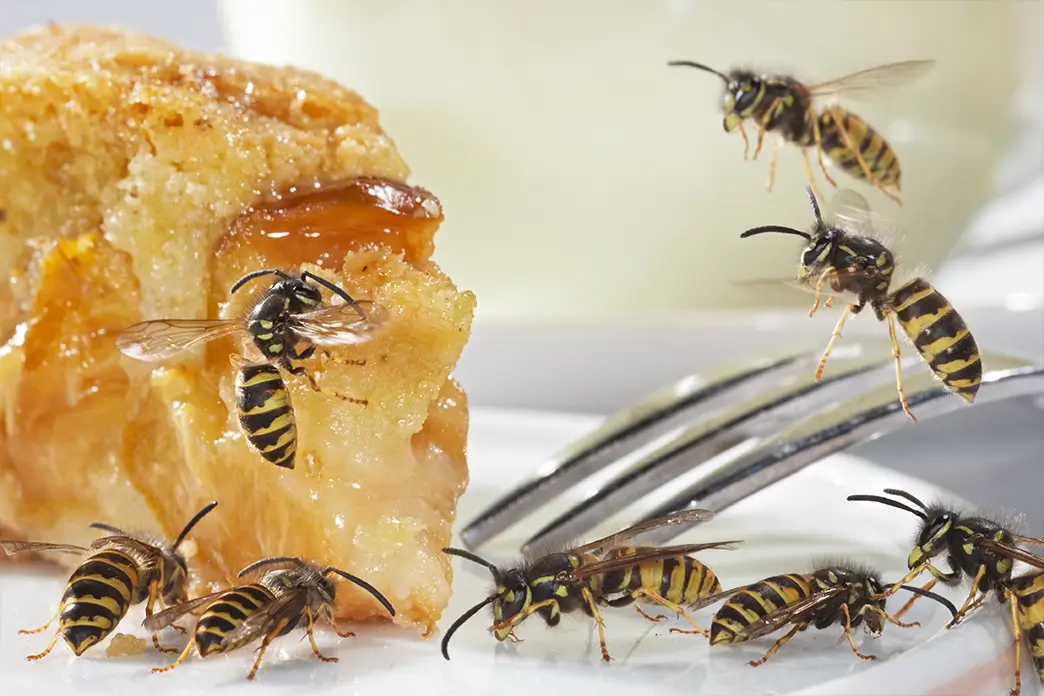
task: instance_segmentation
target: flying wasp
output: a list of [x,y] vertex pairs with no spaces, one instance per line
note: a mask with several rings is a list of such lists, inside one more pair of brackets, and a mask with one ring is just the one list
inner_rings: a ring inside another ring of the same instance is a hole
[[[27,656],[30,661],[38,660],[51,653],[60,635],[76,656],[82,655],[87,649],[103,640],[116,628],[131,606],[144,602],[146,615],[152,617],[154,604],[175,605],[186,600],[188,580],[187,563],[179,547],[189,533],[201,519],[217,506],[216,500],[203,507],[185,526],[172,545],[143,535],[132,535],[104,523],[92,523],[90,527],[107,532],[111,535],[97,539],[87,548],[72,545],[17,541],[0,541],[0,545],[10,555],[26,551],[50,551],[81,554],[88,554],[70,576],[56,613],[46,624],[36,630],[20,630],[20,634],[27,635],[43,632],[58,618],[59,626],[43,653]],[[162,647],[157,638],[153,636],[154,647],[160,652],[177,652]]]
[[[922,520],[916,543],[908,558],[909,572],[897,584],[910,582],[927,569],[933,578],[922,588],[929,591],[939,582],[949,586],[959,585],[966,578],[973,580],[970,591],[964,603],[948,626],[953,627],[965,616],[979,606],[992,590],[1002,599],[1003,588],[1010,582],[1014,563],[1010,554],[996,553],[977,540],[984,539],[1011,546],[1017,543],[1044,545],[1044,540],[1017,534],[998,522],[979,516],[967,515],[943,505],[935,504],[928,506],[907,491],[884,488],[885,494],[906,500],[916,508],[894,499],[875,495],[848,495],[848,501],[875,502],[909,512]],[[932,561],[941,555],[945,560],[949,570],[941,570]],[[913,604],[912,600],[896,614],[900,617]],[[887,594],[896,591],[894,586]]]
[[[875,635],[880,634],[886,622],[903,627],[919,626],[918,622],[904,623],[886,611],[884,598],[880,596],[886,586],[873,570],[844,561],[820,563],[812,572],[779,575],[704,598],[689,607],[692,611],[724,599],[728,600],[713,616],[710,632],[710,645],[722,643],[734,644],[760,638],[790,625],[791,629],[774,643],[761,659],[748,662],[752,667],[764,664],[783,645],[800,632],[811,626],[821,630],[840,623],[852,651],[862,660],[874,660],[877,656],[859,653],[851,629],[864,623],[867,631]],[[903,589],[932,598],[945,606],[955,615],[957,609],[948,600],[929,591],[903,585]]]
[[699,63],[688,61],[672,61],[667,65],[692,67],[714,74],[725,83],[723,127],[726,132],[739,131],[745,141],[744,159],[748,157],[750,143],[743,123],[751,119],[758,129],[753,159],[760,153],[766,132],[776,133],[780,137],[773,146],[767,187],[770,192],[774,182],[777,151],[780,142],[788,142],[800,148],[809,183],[816,187],[807,148],[815,147],[819,167],[827,181],[836,188],[837,184],[827,171],[823,158],[824,154],[837,166],[852,177],[869,183],[900,205],[901,173],[898,157],[883,136],[857,115],[838,105],[818,107],[815,102],[827,97],[866,95],[882,88],[907,84],[925,75],[935,64],[930,60],[915,60],[882,65],[816,84],[806,85],[787,75],[759,75],[750,70],[735,69],[725,74]]
[[247,679],[254,678],[267,648],[274,639],[285,635],[303,625],[315,656],[323,662],[338,662],[337,658],[324,656],[318,649],[313,632],[317,621],[324,620],[330,623],[340,638],[353,637],[352,633],[340,633],[334,617],[335,585],[328,576],[332,574],[338,575],[357,585],[370,594],[394,617],[396,612],[390,602],[374,587],[360,578],[331,566],[321,567],[294,557],[274,557],[255,561],[236,574],[240,578],[258,570],[262,571],[256,581],[194,599],[149,617],[142,623],[145,628],[154,633],[174,624],[178,619],[190,614],[201,614],[195,624],[192,637],[175,662],[168,666],[152,669],[157,673],[170,671],[180,665],[195,647],[201,659],[213,654],[229,653],[262,638],[262,643]]
[[945,297],[923,278],[916,277],[890,292],[895,262],[892,252],[871,235],[873,230],[865,200],[852,190],[843,190],[832,203],[840,210],[842,200],[851,212],[838,215],[834,225],[825,224],[811,186],[806,189],[814,216],[812,234],[777,224],[757,227],[742,232],[741,238],[771,232],[795,235],[808,240],[799,261],[798,282],[807,287],[815,287],[815,300],[808,316],[813,316],[820,306],[824,288],[830,293],[825,306],[831,306],[835,293],[855,296],[842,312],[815,373],[815,380],[820,381],[830,353],[849,315],[859,313],[869,303],[879,321],[887,321],[896,373],[897,392],[904,412],[916,422],[903,391],[899,345],[895,326],[896,320],[934,374],[949,391],[972,403],[981,383],[982,365],[978,347],[966,323]]
[[[736,541],[666,546],[633,546],[629,543],[637,536],[668,525],[693,525],[713,518],[710,510],[690,509],[650,520],[591,543],[559,552],[529,558],[514,566],[500,568],[468,551],[454,548],[443,548],[445,553],[463,558],[488,568],[496,581],[493,593],[460,616],[450,627],[442,641],[442,654],[448,660],[448,642],[461,626],[485,606],[492,604],[494,623],[490,630],[498,642],[509,638],[518,642],[513,630],[532,614],[539,614],[549,626],[558,626],[562,614],[581,610],[594,619],[598,627],[602,658],[610,661],[600,607],[622,607],[640,601],[662,606],[685,618],[698,633],[707,634],[682,606],[721,589],[720,581],[710,568],[688,555],[705,549],[730,548]],[[664,618],[650,616],[636,604],[637,611],[652,622]]]
[[1031,566],[1033,570],[1000,582],[999,593],[1009,604],[1016,649],[1015,660],[1015,687],[1010,690],[1011,696],[1019,696],[1021,689],[1021,659],[1022,637],[1025,636],[1032,656],[1032,661],[1040,683],[1044,686],[1044,556],[1031,553],[1010,543],[989,537],[980,537],[976,542],[988,552],[1023,562]]
[[[232,362],[236,370],[235,390],[239,421],[250,446],[269,462],[288,469],[294,469],[297,434],[290,394],[280,374],[280,369],[306,379],[311,389],[363,405],[367,402],[322,390],[308,371],[296,362],[310,359],[318,348],[364,344],[388,319],[387,310],[378,304],[354,299],[343,289],[307,271],[295,276],[280,270],[264,269],[246,274],[231,287],[231,295],[251,280],[267,275],[278,276],[249,312],[236,318],[216,320],[189,320],[167,319],[144,321],[127,328],[117,339],[116,345],[123,354],[142,361],[164,360],[192,347],[218,338],[247,332],[264,359],[256,364],[232,355]],[[318,286],[322,286],[345,301],[335,305],[324,305]]]

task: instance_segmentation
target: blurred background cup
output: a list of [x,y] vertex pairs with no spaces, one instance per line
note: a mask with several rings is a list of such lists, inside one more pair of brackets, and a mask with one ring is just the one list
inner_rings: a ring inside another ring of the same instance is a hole
[[[1019,24],[1040,19],[1038,3],[915,2],[702,2],[695,0],[506,0],[488,3],[453,0],[223,0],[226,39],[235,57],[313,69],[356,90],[374,106],[412,169],[411,183],[429,188],[443,200],[446,216],[435,258],[457,282],[479,294],[479,316],[494,318],[589,317],[807,304],[808,297],[782,286],[743,284],[744,280],[792,275],[799,250],[794,239],[739,240],[746,227],[771,223],[802,227],[810,224],[801,154],[795,149],[781,148],[773,193],[765,192],[771,139],[757,162],[744,160],[741,137],[723,132],[720,109],[721,84],[713,75],[665,64],[674,59],[698,60],[724,71],[736,65],[790,72],[806,82],[820,81],[888,62],[932,57],[937,66],[918,82],[868,100],[842,102],[883,132],[899,154],[903,172],[903,208],[835,169],[836,181],[863,194],[876,211],[893,218],[903,233],[899,250],[908,264],[941,264],[977,209],[994,194],[994,170],[1013,138],[1012,100],[1026,67]],[[817,181],[828,198],[834,192],[817,171]]]

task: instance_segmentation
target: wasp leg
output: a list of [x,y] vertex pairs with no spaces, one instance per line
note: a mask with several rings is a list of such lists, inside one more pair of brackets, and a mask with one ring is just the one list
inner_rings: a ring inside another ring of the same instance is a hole
[[853,652],[860,658],[864,660],[877,660],[876,656],[864,654],[859,652],[853,638],[851,628],[851,621],[847,603],[841,605],[842,612],[844,615],[844,634],[848,641]]
[[774,185],[774,182],[779,145],[778,142],[773,145],[770,161],[768,178],[766,186],[767,191],[771,192]]
[[752,159],[756,160],[762,148],[764,138],[767,128],[767,123],[774,115],[775,110],[782,100],[778,96],[769,106],[764,117],[758,121],[758,131],[755,148]]
[[61,604],[51,618],[42,626],[36,629],[29,630],[25,629],[18,630],[18,635],[32,635],[40,633],[46,630],[58,617],[61,611]]
[[327,349],[323,349],[322,354],[326,360],[349,366],[362,366],[366,365],[367,361],[366,359],[359,359],[347,360],[334,357]]
[[503,622],[492,625],[488,630],[492,632],[500,631],[509,628],[513,630],[519,624],[529,616],[537,612],[541,609],[557,604],[558,600],[553,598],[534,603],[508,620]]
[[296,376],[305,378],[313,391],[333,396],[344,401],[364,406],[368,406],[368,401],[346,396],[336,392],[319,387],[313,376],[302,366],[287,367],[287,371]]
[[1015,686],[1010,691],[1011,696],[1019,696],[1021,689],[1021,644],[1022,632],[1017,609],[1017,598],[1015,593],[1008,591],[1008,598],[1015,645]]
[[749,151],[750,143],[744,127],[742,123],[739,123],[738,129],[743,139],[744,145],[744,158],[745,160],[749,159]]
[[268,645],[282,632],[288,622],[285,618],[277,624],[274,630],[269,633],[263,640],[254,663],[251,670],[247,676],[247,680],[253,680],[259,668]]
[[[145,608],[146,618],[153,616],[153,609],[159,595],[159,590],[163,585],[163,571],[161,566],[159,571],[160,575],[159,579],[151,583],[149,587],[149,596]],[[178,651],[174,648],[164,648],[160,643],[157,636],[154,632],[151,637],[154,647],[158,652],[170,654],[176,654]]]
[[[912,598],[906,602],[902,608],[893,616],[898,618],[905,614],[922,595],[913,594]],[[925,591],[929,591],[934,588],[938,581],[938,579],[934,578],[920,588]]]
[[583,597],[587,604],[598,627],[602,659],[607,662],[612,661],[608,651],[605,637],[604,622],[593,596],[589,588],[584,585],[581,589]]
[[986,569],[986,565],[980,565],[973,582],[968,596],[960,609],[947,626],[947,628],[951,628],[959,623],[968,612],[978,607],[982,600],[980,597],[976,602],[976,596],[979,592],[979,585]]
[[837,323],[815,373],[815,381],[820,381],[829,356],[836,341],[840,337],[844,325],[848,317],[852,310],[852,305],[846,305]]
[[649,614],[644,610],[637,604],[634,604],[635,608],[638,613],[643,617],[648,620],[652,622],[658,623],[663,620],[667,618],[667,616],[662,614],[658,614],[654,616]]
[[524,641],[516,636],[513,629],[507,635],[507,639],[511,640],[511,642],[516,644]]
[[658,594],[641,588],[633,591],[632,595],[636,600],[643,597],[661,605],[681,616],[692,625],[695,630],[693,631],[671,629],[672,632],[676,632],[690,634],[709,635],[708,631],[699,626],[683,607],[670,601]]
[[187,658],[195,644],[194,635],[190,640],[174,663],[164,667],[152,668],[151,672],[156,673],[161,673],[170,671],[179,666]]
[[314,616],[310,607],[306,607],[306,617],[307,621],[306,630],[313,652],[317,658],[324,662],[330,663],[339,661],[338,657],[326,657],[320,652],[317,646],[314,635]]
[[878,177],[874,176],[861,153],[842,124],[841,120],[834,109],[829,109],[828,111],[838,130],[840,136],[844,144],[854,155],[868,182],[894,201],[901,206],[902,202],[900,197],[887,190],[881,183]]
[[814,143],[817,151],[817,160],[822,173],[828,182],[836,189],[837,185],[826,169],[823,157],[822,136],[819,125],[818,119],[814,115],[811,119],[812,123]]
[[775,642],[771,648],[767,651],[763,657],[758,660],[748,662],[749,666],[756,667],[762,665],[775,654],[777,650],[807,625],[807,623],[795,624],[790,631]]
[[52,638],[46,649],[42,652],[34,655],[30,655],[26,657],[26,661],[35,661],[41,659],[50,653],[54,648],[61,633],[61,628],[60,625],[52,637]]
[[349,631],[344,633],[340,632],[339,628],[335,620],[331,618],[330,622],[333,628],[336,635],[341,638],[348,638],[355,637],[354,633]]
[[823,305],[824,308],[830,308],[835,300],[835,296],[833,295],[829,295]]
[[896,615],[892,615],[882,610],[878,610],[878,612],[885,620],[897,626],[905,628],[911,628],[920,626],[920,622],[915,621],[908,623],[900,621]]
[[836,269],[830,268],[823,272],[817,281],[815,289],[816,293],[813,306],[809,312],[809,318],[812,318],[819,308],[821,304],[822,290],[824,283],[829,279],[835,278],[837,273]]
[[801,152],[803,160],[806,175],[813,192],[817,199],[822,200],[823,198],[813,175],[811,164],[806,148],[801,148]]
[[917,419],[912,413],[906,399],[902,384],[901,368],[900,349],[896,335],[894,314],[888,311],[887,320],[896,372],[897,389],[902,407],[905,413],[916,423]]

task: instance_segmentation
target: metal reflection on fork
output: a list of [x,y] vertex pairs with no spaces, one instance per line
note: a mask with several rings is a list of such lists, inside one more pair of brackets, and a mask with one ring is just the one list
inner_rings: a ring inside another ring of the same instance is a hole
[[[624,471],[538,531],[522,547],[526,551],[575,539],[615,513],[679,477],[705,466],[709,460],[753,439],[755,447],[724,462],[644,516],[643,520],[690,507],[707,508],[718,512],[831,454],[899,428],[916,427],[902,410],[896,392],[889,344],[865,340],[850,346],[849,355],[834,354],[821,383],[811,378],[822,351],[810,348],[723,369],[716,373],[686,377],[613,416],[600,427],[538,467],[536,476],[493,503],[465,527],[461,534],[464,545],[472,549],[481,546],[562,493],[672,431],[682,429],[659,448],[628,465]],[[1044,394],[1044,368],[1022,359],[985,353],[982,386],[973,405],[949,393],[923,365],[904,371],[904,386],[910,406],[922,421],[961,409],[1033,394]],[[648,534],[649,541],[661,544],[687,530],[685,526],[673,526]]]

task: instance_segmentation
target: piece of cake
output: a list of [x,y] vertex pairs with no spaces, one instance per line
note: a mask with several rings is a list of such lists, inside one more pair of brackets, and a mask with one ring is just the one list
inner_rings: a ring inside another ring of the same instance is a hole
[[[106,28],[53,26],[25,31],[0,45],[0,267],[9,268],[9,282],[0,285],[0,537],[85,545],[99,534],[87,526],[92,520],[173,537],[202,503],[216,499],[221,506],[194,531],[193,595],[226,586],[241,567],[268,555],[294,555],[345,569],[377,587],[397,608],[396,623],[430,632],[450,597],[451,565],[439,549],[448,544],[458,498],[466,488],[467,399],[451,374],[469,335],[476,298],[459,288],[430,260],[443,209],[433,194],[406,184],[408,168],[378,123],[376,111],[355,93],[310,72],[258,65],[191,52],[141,34]],[[296,415],[298,443],[294,470],[273,466],[248,446],[238,423],[229,357],[250,347],[246,334],[219,339],[160,363],[137,362],[113,347],[119,332],[139,320],[240,317],[271,280],[256,280],[230,298],[229,288],[242,274],[264,268],[312,272],[388,310],[389,324],[368,343],[332,350],[334,362],[318,356],[303,363],[322,387],[369,402],[364,406],[312,391],[304,380],[284,373]],[[368,594],[345,582],[336,594],[338,619],[386,621],[387,613]],[[53,561],[70,566],[77,558],[55,554]]]

